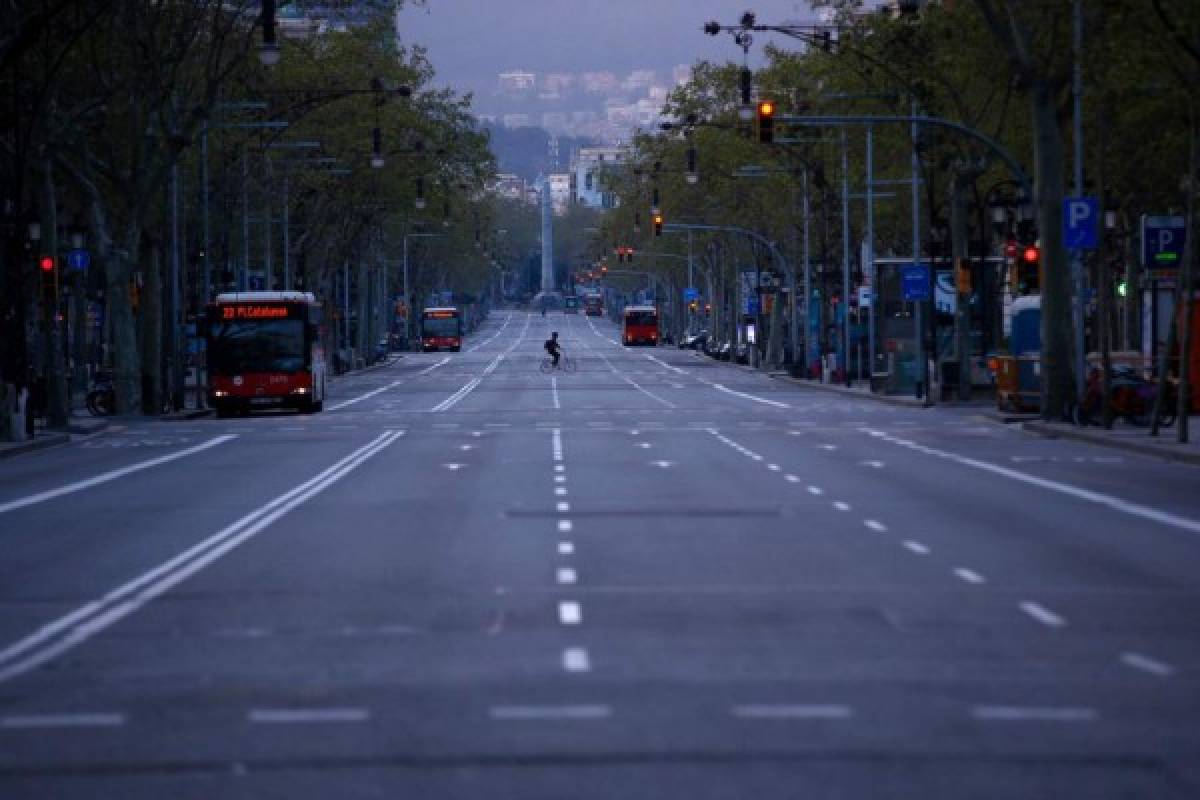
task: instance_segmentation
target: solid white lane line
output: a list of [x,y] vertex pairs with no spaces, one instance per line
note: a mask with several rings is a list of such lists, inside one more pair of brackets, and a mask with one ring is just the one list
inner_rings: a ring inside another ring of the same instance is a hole
[[566,477],[560,474],[554,476],[554,481],[557,483],[563,483],[566,481]]
[[669,364],[649,354],[644,354],[644,357],[651,361],[656,363],[662,367],[682,375],[689,375],[689,373],[682,369]]
[[846,719],[852,716],[852,708],[838,704],[751,704],[732,706],[731,713],[734,717],[744,719],[771,719],[775,720],[798,719]]
[[556,575],[557,584],[572,585],[577,583],[577,573],[575,569],[567,567],[557,568]]
[[575,553],[575,547],[573,543],[568,541],[564,541],[558,543],[558,553],[561,555],[571,555]]
[[780,408],[792,408],[789,404],[776,401],[760,397],[747,393],[731,389],[719,383],[709,383],[709,385],[718,390],[729,394],[747,399],[760,403]]
[[1048,707],[1026,706],[977,706],[971,709],[971,714],[976,720],[993,721],[1037,721],[1060,722],[1092,722],[1100,717],[1095,709],[1084,707]]
[[1063,627],[1067,624],[1065,618],[1046,608],[1036,603],[1027,601],[1019,603],[1019,608],[1034,619],[1047,626],[1056,628]]
[[508,325],[512,318],[513,314],[510,312],[496,333],[483,342],[481,342],[468,350],[468,352],[474,352],[485,346],[498,338]]
[[1175,672],[1175,668],[1168,664],[1135,652],[1124,652],[1120,657],[1120,661],[1128,666],[1163,678],[1171,676]]
[[121,713],[51,713],[47,714],[24,714],[0,716],[0,729],[39,729],[62,728],[117,727],[126,724],[126,716]]
[[489,709],[489,714],[492,719],[498,720],[521,721],[559,720],[594,720],[605,719],[611,716],[611,708],[606,705],[562,705],[560,706],[497,706]]
[[370,718],[369,710],[362,708],[289,708],[271,709],[252,709],[247,716],[248,722],[263,724],[345,723],[364,722]]
[[1121,499],[1117,497],[1020,472],[1009,468],[925,446],[906,440],[889,437],[881,432],[862,429],[867,433],[915,451],[1002,476],[1014,480],[1104,506],[1128,515],[1150,520],[1168,526],[1200,535],[1200,520],[1191,519]]
[[552,451],[554,462],[560,462],[563,460],[563,447],[561,433],[561,429],[557,428],[552,430]]
[[[356,397],[347,400],[329,407],[329,411],[335,411],[340,409],[360,402],[397,387],[409,380],[411,376],[407,376],[391,383]],[[422,375],[427,374],[450,361],[450,357],[445,357],[440,361],[419,371],[414,375]]]
[[559,410],[561,409],[559,394],[557,383],[557,377],[552,377],[552,396],[554,409]]
[[78,608],[0,651],[0,683],[29,671],[82,643],[188,578],[265,529],[281,517],[335,483],[403,435],[403,431],[386,431],[378,437],[302,484],[266,503],[215,534],[99,598]]
[[175,452],[99,474],[90,478],[0,504],[0,513],[12,511],[106,483],[127,475],[141,471],[201,452],[237,438],[237,434],[224,434],[197,445]]
[[560,532],[571,532],[573,528],[573,523],[569,520],[559,520],[557,524],[557,530]]
[[886,525],[876,520],[868,519],[864,521],[865,526],[874,531],[879,532],[886,532],[888,529]]
[[570,601],[559,602],[558,611],[560,624],[565,625],[577,625],[581,624],[582,618],[582,611],[579,603]]
[[562,661],[563,667],[566,671],[576,673],[590,671],[591,667],[590,660],[586,649],[579,647],[572,647],[564,650],[562,656]]
[[568,490],[564,487],[558,486],[560,487],[555,487],[554,492],[556,496],[565,496],[568,494]]
[[930,548],[919,542],[912,540],[905,540],[902,545],[912,552],[921,555],[928,555],[930,552]]
[[985,577],[975,571],[962,567],[958,567],[953,570],[955,575],[965,582],[977,585],[985,583],[986,581]]

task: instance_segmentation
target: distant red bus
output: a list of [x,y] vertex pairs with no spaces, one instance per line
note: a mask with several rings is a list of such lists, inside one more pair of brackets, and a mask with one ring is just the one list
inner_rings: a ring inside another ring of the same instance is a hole
[[423,309],[421,323],[421,343],[423,351],[428,352],[446,349],[457,353],[461,350],[462,336],[462,316],[460,310],[454,307],[437,307]]
[[326,367],[321,335],[322,307],[311,292],[272,292],[222,293],[208,306],[204,324],[206,342],[209,402],[221,417],[260,408],[291,407],[306,413],[320,411],[325,397]]
[[659,317],[657,309],[651,306],[630,306],[625,309],[623,321],[623,345],[628,346],[644,345],[656,346],[659,338]]

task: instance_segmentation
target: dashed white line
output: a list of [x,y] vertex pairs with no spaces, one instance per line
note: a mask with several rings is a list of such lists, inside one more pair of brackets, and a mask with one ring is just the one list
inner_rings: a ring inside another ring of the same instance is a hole
[[554,467],[554,471],[560,473],[564,472],[565,470],[565,466],[560,464],[556,464]]
[[1060,722],[1092,722],[1099,718],[1099,714],[1095,709],[1084,707],[1047,707],[1025,706],[975,706],[970,713],[975,719],[987,721],[1037,721]]
[[[335,411],[340,409],[360,402],[394,388],[406,382],[409,378],[405,377],[379,388],[329,407],[329,411]],[[445,357],[440,361],[416,373],[416,375],[423,375],[428,373],[450,361],[450,357]]]
[[557,550],[560,555],[571,555],[575,553],[575,547],[573,543],[568,541],[559,542]]
[[573,528],[573,524],[571,520],[562,519],[564,520],[558,520],[557,527],[558,532],[571,532]]
[[565,483],[566,479],[565,475],[558,474],[554,476],[554,483]]
[[799,719],[846,719],[852,716],[852,708],[838,704],[752,704],[734,706],[730,711],[734,717],[744,719],[772,719],[776,720]]
[[575,569],[567,567],[557,568],[556,575],[557,583],[564,585],[573,585],[577,583],[578,579],[577,573]]
[[489,714],[492,719],[514,721],[569,720],[597,720],[609,718],[611,714],[611,707],[604,705],[565,705],[561,706],[497,706],[489,709]]
[[119,727],[126,723],[126,715],[119,713],[54,713],[50,714],[31,714],[9,715],[0,717],[0,728],[10,729],[86,728],[91,727]]
[[851,506],[847,503],[842,501],[835,501],[832,505],[837,511],[847,512],[851,510]]
[[561,513],[565,513],[570,511],[570,504],[567,502],[558,502],[556,505],[557,512]]
[[558,486],[560,487],[555,487],[554,492],[556,496],[565,496],[568,494],[568,490],[564,487]]
[[868,519],[864,521],[864,525],[871,530],[878,532],[886,532],[888,529],[886,525],[874,519]]
[[765,466],[767,466],[768,470],[776,472],[780,472],[781,468],[778,464],[769,463]]
[[564,650],[562,656],[562,664],[564,669],[569,672],[577,673],[590,671],[591,667],[590,660],[587,650],[581,647],[572,647]]
[[281,709],[254,709],[250,711],[247,718],[251,723],[268,724],[345,723],[364,722],[370,718],[369,710],[362,708],[283,708]]
[[815,496],[820,496],[825,492],[820,487],[809,485],[806,490],[811,494]]
[[552,377],[552,396],[554,409],[559,410],[561,409],[559,394],[556,377]]
[[582,618],[582,610],[579,603],[571,601],[559,602],[558,611],[560,624],[565,625],[577,625],[581,624]]
[[930,552],[930,548],[922,543],[912,540],[905,540],[902,545],[915,554],[924,555],[928,555]]
[[1065,618],[1054,612],[1034,602],[1024,601],[1019,604],[1019,608],[1027,614],[1039,622],[1047,626],[1056,628],[1065,626],[1067,624]]
[[1120,657],[1120,661],[1129,667],[1143,671],[1162,678],[1171,676],[1175,671],[1174,667],[1166,663],[1135,652],[1124,652]]
[[982,584],[986,582],[985,577],[975,571],[962,567],[958,567],[953,570],[955,575],[965,582],[976,585]]
[[795,475],[791,474],[788,474],[784,476],[786,480],[793,483],[798,483],[802,479]]

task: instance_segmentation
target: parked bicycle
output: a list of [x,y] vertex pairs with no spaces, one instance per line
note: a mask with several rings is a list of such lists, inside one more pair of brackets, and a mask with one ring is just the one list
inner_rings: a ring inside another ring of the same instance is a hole
[[92,387],[86,395],[86,405],[89,412],[94,416],[109,416],[115,413],[115,390],[113,385],[111,373],[99,371],[94,375]]
[[[1114,367],[1110,388],[1110,400],[1113,417],[1123,419],[1131,425],[1145,427],[1150,425],[1159,384],[1141,376],[1135,368],[1126,366]],[[1103,425],[1103,379],[1100,369],[1093,369],[1089,374],[1083,398],[1072,410],[1072,421],[1078,425]],[[1177,391],[1174,382],[1168,381],[1159,414],[1159,425],[1164,426],[1173,426],[1177,415]]]
[[548,373],[556,370],[570,373],[574,372],[576,368],[575,363],[568,355],[562,354],[559,363],[556,368],[552,358],[548,356],[542,359],[539,369],[543,373]]

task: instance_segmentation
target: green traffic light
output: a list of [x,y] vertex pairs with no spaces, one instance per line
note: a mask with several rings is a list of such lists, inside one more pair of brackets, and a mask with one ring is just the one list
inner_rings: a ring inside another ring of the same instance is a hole
[[1126,281],[1120,281],[1116,287],[1118,296],[1123,298],[1127,296],[1127,285]]

